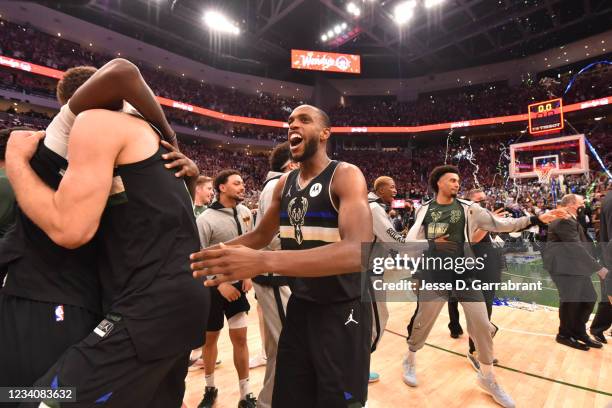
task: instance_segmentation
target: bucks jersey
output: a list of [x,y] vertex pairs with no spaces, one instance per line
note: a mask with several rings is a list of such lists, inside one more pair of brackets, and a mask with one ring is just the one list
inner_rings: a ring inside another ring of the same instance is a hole
[[175,177],[174,172],[164,167],[162,155],[169,152],[161,146],[154,155],[140,162],[117,166],[114,173],[113,185],[107,206],[101,218],[98,237],[99,247],[98,265],[104,298],[104,311],[122,315],[139,357],[146,361],[171,356],[200,346],[208,315],[209,293],[200,281],[193,279],[189,265],[189,254],[199,250],[200,246],[191,200],[184,181]]
[[[76,249],[66,249],[54,243],[43,230],[28,218],[26,214],[17,207],[15,224],[0,241],[0,277],[5,270],[8,274],[5,286],[1,291],[2,294],[38,301],[82,307],[96,314],[101,314],[100,285],[98,279],[98,271],[93,260],[96,256],[96,244],[92,241]],[[66,160],[48,148],[41,142],[30,162],[34,172],[47,186],[54,190],[58,188],[68,164]]]
[[[331,198],[331,184],[336,169],[340,162],[331,161],[327,167],[303,188],[298,185],[299,169],[292,171],[288,176],[282,193],[280,219],[281,250],[302,250],[314,248],[340,241],[340,236],[338,228],[338,211]],[[360,296],[360,272],[354,273],[313,278],[296,278],[291,287],[293,296],[301,299],[318,303],[336,303],[355,299]],[[324,269],[326,265],[322,264],[320,268]]]

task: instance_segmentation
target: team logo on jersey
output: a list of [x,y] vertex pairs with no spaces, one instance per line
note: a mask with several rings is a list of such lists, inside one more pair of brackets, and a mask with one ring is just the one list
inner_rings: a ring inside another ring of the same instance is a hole
[[308,207],[308,200],[304,197],[295,197],[289,202],[288,206],[287,211],[291,225],[294,227],[294,238],[299,245],[303,242],[303,236],[301,228],[304,224],[305,217]]
[[64,309],[63,305],[59,305],[55,307],[55,321],[57,322],[64,321]]
[[321,183],[315,183],[311,188],[309,193],[310,197],[314,197],[318,196],[321,192],[322,191],[322,187]]
[[428,239],[435,239],[442,236],[446,234],[447,230],[448,230],[449,224],[445,223],[429,223],[428,226],[427,231],[427,235]]
[[455,210],[451,210],[450,218],[450,222],[454,224],[455,223],[456,223],[460,220],[461,216],[461,210],[453,209]]

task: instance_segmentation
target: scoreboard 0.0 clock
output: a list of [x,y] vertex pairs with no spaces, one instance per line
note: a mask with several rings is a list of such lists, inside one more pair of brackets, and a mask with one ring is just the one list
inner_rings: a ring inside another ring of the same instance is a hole
[[528,106],[529,128],[530,134],[538,134],[558,131],[564,128],[563,109],[563,104],[561,98],[535,103]]

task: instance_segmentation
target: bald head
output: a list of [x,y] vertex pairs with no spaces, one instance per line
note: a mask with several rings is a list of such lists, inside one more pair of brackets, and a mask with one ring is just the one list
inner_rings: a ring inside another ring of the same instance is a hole
[[573,194],[568,194],[563,196],[558,205],[566,209],[566,211],[575,216],[577,216],[581,209],[584,209],[584,199],[581,195]]
[[559,202],[559,205],[563,207],[567,207],[578,202],[582,199],[582,196],[575,194],[565,194]]

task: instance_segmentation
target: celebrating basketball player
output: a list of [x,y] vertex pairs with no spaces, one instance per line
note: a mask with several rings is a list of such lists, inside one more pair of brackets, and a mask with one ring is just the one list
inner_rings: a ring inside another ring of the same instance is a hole
[[[182,260],[199,245],[192,204],[184,183],[162,160],[166,149],[160,145],[160,137],[146,121],[123,113],[91,109],[75,118],[67,145],[70,161],[56,191],[52,190],[33,169],[30,160],[36,151],[43,134],[12,134],[7,149],[7,173],[14,187],[18,202],[26,215],[59,246],[74,249],[86,244],[100,228],[95,241],[97,253],[83,261],[83,265],[98,267],[106,318],[83,340],[69,348],[53,366],[36,382],[36,386],[74,386],[79,390],[78,407],[104,403],[108,407],[145,406],[179,407],[184,393],[189,351],[200,345],[208,308],[208,295],[189,275],[187,262]],[[60,279],[50,283],[58,286],[64,277],[58,272]]]
[[[206,249],[192,255],[194,276],[218,275],[217,280],[207,281],[208,285],[251,277],[264,273],[274,273],[297,277],[287,308],[286,321],[279,340],[276,375],[272,407],[361,407],[366,403],[371,339],[371,308],[360,301],[362,243],[372,241],[372,219],[368,204],[366,183],[361,171],[353,165],[330,160],[325,148],[332,132],[329,118],[321,109],[303,104],[292,111],[288,121],[291,158],[300,164],[300,168],[282,176],[275,188],[271,205],[254,231],[213,249]],[[280,230],[281,251],[256,251],[265,247]]]
[[[431,248],[428,256],[443,258],[473,257],[471,243],[476,241],[475,236],[481,234],[478,230],[498,232],[509,232],[522,230],[533,224],[544,224],[566,216],[562,211],[555,210],[539,216],[516,218],[500,218],[478,205],[456,198],[460,185],[459,171],[455,166],[443,165],[433,169],[429,178],[430,187],[436,194],[435,199],[426,203],[417,211],[415,223],[408,233],[407,239],[413,241],[426,239],[430,242]],[[482,291],[478,290],[441,290],[420,288],[418,295],[418,307],[408,339],[409,351],[403,362],[403,382],[413,387],[417,386],[416,367],[416,352],[422,348],[442,308],[452,294],[458,298],[465,312],[470,336],[475,342],[480,368],[478,375],[479,385],[494,398],[497,403],[507,408],[514,407],[514,401],[499,385],[493,373],[493,337],[498,329],[490,323]],[[439,269],[424,271],[422,280],[428,282],[453,282],[460,277],[453,269]]]
[[[92,260],[96,255],[94,242],[73,250],[66,249],[54,243],[33,221],[29,216],[27,203],[19,202],[16,225],[0,244],[0,276],[8,272],[6,284],[0,291],[0,357],[0,385],[29,386],[48,369],[67,348],[87,335],[101,319],[101,290],[97,276],[98,270]],[[67,70],[57,85],[57,98],[62,107],[47,129],[46,137],[39,144],[30,162],[31,167],[47,186],[57,189],[66,168],[69,134],[78,113],[95,107],[116,109],[121,108],[126,98],[162,130],[168,140],[176,141],[174,132],[168,123],[159,104],[135,65],[124,59],[114,59],[100,68],[81,66]]]

